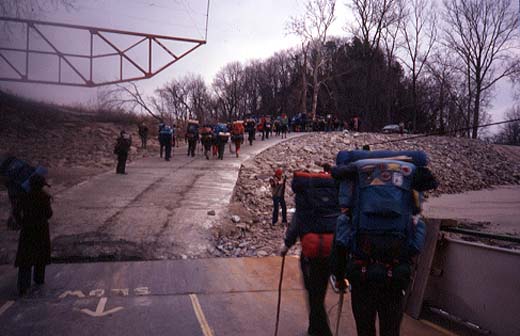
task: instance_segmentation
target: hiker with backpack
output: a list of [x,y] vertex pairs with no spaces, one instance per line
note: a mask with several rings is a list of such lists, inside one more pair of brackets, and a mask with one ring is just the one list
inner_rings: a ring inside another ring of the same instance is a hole
[[283,170],[279,168],[280,169],[276,169],[274,176],[269,180],[270,185],[272,194],[273,205],[272,222],[273,227],[278,221],[279,209],[281,206],[282,216],[282,224],[287,226],[287,211],[285,199],[285,190],[286,178],[283,174]]
[[161,146],[160,156],[162,157],[163,149],[164,146],[164,157],[166,161],[170,161],[172,152],[172,147],[174,139],[174,133],[173,128],[167,125],[166,125],[161,128],[161,130],[159,133],[159,139]]
[[292,188],[295,194],[296,210],[286,234],[281,252],[283,257],[299,238],[301,242],[302,250],[300,258],[300,264],[306,289],[308,294],[308,303],[310,311],[308,331],[308,335],[332,336],[324,303],[330,273],[329,266],[329,258],[332,248],[333,240],[337,217],[341,214],[338,202],[336,183],[329,173],[325,172],[316,173],[300,172],[295,172],[292,184]]
[[254,119],[249,119],[247,120],[246,121],[246,131],[248,134],[248,139],[250,146],[252,146],[255,139],[255,131],[256,133],[255,124],[256,124]]
[[212,129],[210,125],[204,125],[204,127],[202,127],[200,131],[201,137],[201,143],[204,150],[204,155],[208,161],[209,159],[209,153],[211,149],[213,142],[213,133]]
[[43,175],[35,174],[29,178],[29,190],[21,195],[19,202],[20,209],[17,220],[21,226],[20,234],[15,262],[15,266],[19,268],[18,273],[18,287],[19,295],[22,296],[27,292],[31,284],[31,276],[37,285],[42,285],[45,281],[45,271],[46,265],[50,264],[51,258],[51,246],[48,220],[52,217],[51,196],[42,189],[48,185]]
[[190,156],[194,157],[195,155],[196,147],[199,137],[199,122],[196,120],[189,120],[185,139],[187,140],[188,146],[188,150],[187,155]]
[[332,174],[339,183],[338,199],[342,214],[337,219],[333,268],[338,288],[345,290],[345,276],[351,285],[351,302],[358,335],[375,336],[376,332],[375,324],[377,315],[383,335],[398,336],[403,313],[403,300],[410,281],[414,257],[419,254],[424,244],[425,236],[425,224],[419,219],[421,192],[436,188],[437,182],[427,167],[427,157],[423,151],[341,151],[337,156],[337,166],[333,168]]
[[119,174],[126,174],[125,169],[126,171],[126,162],[128,158],[128,154],[130,150],[131,144],[131,137],[124,130],[120,132],[120,136],[117,138],[115,147],[114,148],[114,154],[116,154],[118,163],[117,162],[116,173]]
[[11,211],[7,220],[7,228],[11,230],[19,230],[21,225],[17,220],[20,216],[20,199],[29,189],[29,178],[36,174],[43,176],[47,174],[47,170],[45,167],[39,166],[34,167],[25,161],[15,157],[15,156],[10,153],[0,156],[0,175],[6,187],[11,207]]
[[281,115],[281,124],[280,128],[281,134],[282,139],[287,138],[287,134],[289,127],[289,119],[285,113]]
[[[237,158],[239,157],[239,153],[241,145],[244,141],[244,122],[242,121],[236,121],[232,123],[231,134],[231,141],[234,143],[235,147],[235,153]],[[230,143],[230,147],[231,149],[231,145]]]

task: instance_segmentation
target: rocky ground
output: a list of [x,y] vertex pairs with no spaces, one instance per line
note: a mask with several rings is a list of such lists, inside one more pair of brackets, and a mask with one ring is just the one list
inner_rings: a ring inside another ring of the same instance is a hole
[[[286,201],[290,213],[294,211],[293,194],[290,187],[292,173],[297,170],[320,171],[323,163],[334,164],[336,155],[339,150],[360,148],[365,144],[373,144],[401,139],[401,135],[389,135],[365,133],[315,133],[285,142],[267,150],[255,158],[242,164],[232,204],[229,211],[230,215],[238,215],[241,220],[237,223],[228,223],[216,237],[217,250],[221,256],[260,256],[276,254],[281,246],[285,229],[279,224],[273,227],[270,226],[272,206],[268,181],[276,168],[283,168],[287,177]],[[495,185],[520,184],[520,160],[495,146],[476,140],[446,137],[427,137],[393,142],[370,146],[374,150],[380,149],[401,150],[423,150],[429,155],[431,169],[438,179],[440,184],[439,188],[427,196],[431,197],[436,195],[483,189]],[[297,246],[290,251],[295,254],[300,254]]]

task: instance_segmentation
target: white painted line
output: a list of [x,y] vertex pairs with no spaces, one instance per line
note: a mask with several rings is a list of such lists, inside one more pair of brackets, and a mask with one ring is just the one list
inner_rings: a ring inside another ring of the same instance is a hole
[[204,336],[212,336],[214,335],[207,321],[203,312],[196,294],[190,294],[189,296],[191,300],[193,308],[202,330]]
[[102,297],[99,301],[95,312],[94,312],[89,309],[81,309],[81,313],[82,312],[92,317],[101,317],[114,313],[123,309],[123,307],[116,307],[112,309],[105,311],[105,307],[108,300],[106,297]]
[[0,315],[1,315],[11,307],[15,302],[16,301],[7,301],[5,304],[0,307]]

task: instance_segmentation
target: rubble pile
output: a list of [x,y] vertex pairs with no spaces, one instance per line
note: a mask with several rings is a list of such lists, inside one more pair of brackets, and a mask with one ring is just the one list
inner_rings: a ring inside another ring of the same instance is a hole
[[[221,256],[256,256],[277,254],[282,242],[285,229],[279,224],[271,228],[272,201],[268,181],[276,168],[282,168],[287,177],[286,200],[289,212],[294,211],[294,195],[290,187],[293,172],[297,170],[322,171],[322,163],[334,164],[336,155],[341,150],[352,150],[366,145],[401,139],[401,135],[390,135],[366,133],[336,133],[314,133],[291,139],[265,151],[252,160],[248,160],[242,165],[233,198],[234,202],[243,207],[244,222],[235,230],[227,230],[227,234],[218,235],[216,245]],[[488,188],[494,185],[520,184],[520,161],[516,158],[511,158],[498,151],[495,146],[478,140],[448,137],[425,137],[369,146],[372,150],[421,150],[426,152],[430,160],[429,166],[441,185],[426,197]],[[297,246],[290,251],[295,254],[300,254]]]

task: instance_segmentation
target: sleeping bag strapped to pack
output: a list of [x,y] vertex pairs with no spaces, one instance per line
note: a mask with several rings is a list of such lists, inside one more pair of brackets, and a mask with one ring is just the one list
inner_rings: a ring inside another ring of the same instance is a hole
[[336,220],[340,213],[338,202],[336,183],[330,174],[322,173],[295,172],[292,183],[292,189],[295,194],[296,213],[295,214],[302,245],[302,252],[304,256],[312,258],[317,257],[328,257],[331,251],[336,223]]

